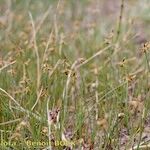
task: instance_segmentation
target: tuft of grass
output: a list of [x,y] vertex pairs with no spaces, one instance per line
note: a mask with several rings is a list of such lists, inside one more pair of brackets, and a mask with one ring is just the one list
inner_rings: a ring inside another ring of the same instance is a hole
[[149,102],[150,90],[150,70],[149,57],[150,43],[148,38],[150,35],[148,28],[149,22],[149,0],[137,1],[122,0],[119,4],[116,0],[110,0],[106,1],[102,0],[94,1],[88,0],[78,1],[47,0],[39,1],[0,0],[0,5],[0,106],[0,149],[11,149],[16,150],[31,149],[38,149],[61,150],[66,149],[103,150],[115,149],[124,150],[149,148],[150,142],[149,128],[150,121]]

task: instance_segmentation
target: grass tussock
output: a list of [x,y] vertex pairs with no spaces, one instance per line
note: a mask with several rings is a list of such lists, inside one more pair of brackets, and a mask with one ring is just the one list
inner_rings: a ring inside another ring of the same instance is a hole
[[68,1],[62,0],[57,1],[55,0],[34,1],[28,0],[24,1],[12,0],[1,0],[0,3],[0,149],[22,150],[20,149],[65,150],[133,150],[150,149],[150,114],[149,110],[150,104],[150,66],[149,62],[150,48],[150,33],[149,29],[150,19],[150,4],[149,0],[138,1],[130,0],[110,0],[106,1],[102,0],[72,0]]

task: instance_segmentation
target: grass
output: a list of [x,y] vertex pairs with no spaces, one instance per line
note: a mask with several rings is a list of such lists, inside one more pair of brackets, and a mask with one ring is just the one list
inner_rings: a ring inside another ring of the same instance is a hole
[[0,10],[1,14],[0,19],[0,149],[11,149],[15,150],[38,149],[60,150],[65,149],[82,150],[127,150],[136,149],[138,150],[150,148],[150,114],[149,110],[150,104],[150,78],[149,55],[150,45],[149,41],[150,33],[148,28],[150,21],[149,17],[150,13],[149,8],[150,4],[148,0],[139,1],[120,1],[119,3],[110,1],[94,1],[88,0],[78,1],[65,1],[61,0],[57,1],[51,0],[38,1],[25,0],[27,1],[11,0],[6,1],[0,0]]

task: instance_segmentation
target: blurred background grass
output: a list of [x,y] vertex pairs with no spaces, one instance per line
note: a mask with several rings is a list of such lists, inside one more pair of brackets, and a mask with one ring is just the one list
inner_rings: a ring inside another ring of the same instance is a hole
[[[48,0],[28,0],[24,1],[16,0],[0,0],[0,88],[8,92],[0,91],[1,116],[1,122],[0,127],[1,141],[5,140],[10,142],[19,141],[18,146],[10,146],[14,149],[35,149],[27,147],[26,140],[37,141],[48,141],[47,112],[47,101],[50,96],[49,111],[56,113],[56,108],[60,108],[60,116],[57,123],[60,129],[52,125],[52,134],[54,137],[53,141],[58,140],[62,140],[62,134],[72,134],[72,138],[79,141],[73,149],[80,149],[87,146],[92,149],[126,149],[142,142],[150,136],[148,131],[149,119],[149,74],[148,67],[149,53],[143,54],[141,50],[141,45],[149,41],[150,34],[149,30],[150,18],[150,0],[124,1],[120,32],[118,40],[116,40],[121,7],[121,1],[115,0],[110,0],[106,1],[102,0],[68,0],[64,1]],[[72,65],[78,60],[80,64],[105,47],[114,45],[103,53],[80,68],[81,69],[72,68]],[[40,84],[37,89],[37,58],[33,33],[32,21],[35,23],[36,41],[38,49],[40,65]],[[26,110],[24,111],[12,101],[8,93]],[[66,84],[68,79],[69,73],[71,73],[70,82],[67,88]],[[35,108],[32,108],[39,96],[39,100]],[[117,120],[122,113],[124,119]],[[2,68],[13,62],[13,64],[3,69]],[[55,147],[55,149],[63,149],[63,147]],[[41,117],[38,120],[34,115]],[[31,21],[30,13],[34,19]],[[9,146],[5,146],[4,149],[8,149]],[[47,46],[47,53],[44,52]],[[147,129],[146,132],[143,128]]]

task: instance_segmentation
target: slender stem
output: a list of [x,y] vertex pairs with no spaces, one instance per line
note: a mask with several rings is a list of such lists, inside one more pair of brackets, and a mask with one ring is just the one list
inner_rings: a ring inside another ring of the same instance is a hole
[[36,88],[37,98],[38,96],[39,91],[41,76],[40,61],[39,52],[36,39],[36,31],[35,26],[32,15],[29,11],[29,14],[31,21],[33,33],[33,40],[35,53],[36,55],[36,57],[37,61],[36,59],[37,63],[36,61],[37,65],[37,90]]
[[118,27],[117,32],[116,41],[118,41],[121,31],[122,21],[123,17],[124,5],[124,0],[122,0],[121,4],[120,13]]
[[150,72],[150,68],[148,56],[146,51],[145,53],[145,56],[147,64],[148,70],[148,72]]
[[49,145],[48,150],[49,150],[53,149],[51,147],[51,122],[49,112],[49,106],[50,96],[47,101],[47,119],[48,127],[48,131]]

